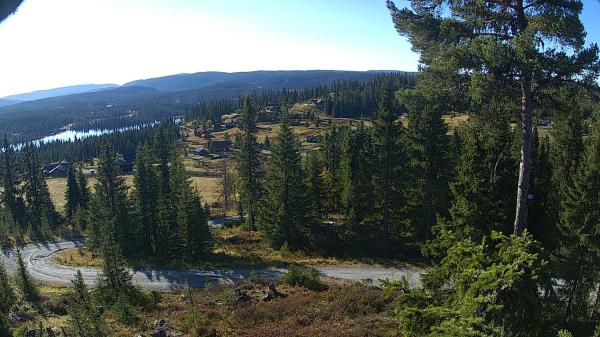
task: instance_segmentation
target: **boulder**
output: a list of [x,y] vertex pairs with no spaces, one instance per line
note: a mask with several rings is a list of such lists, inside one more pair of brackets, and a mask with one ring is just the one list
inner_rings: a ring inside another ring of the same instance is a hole
[[167,333],[166,332],[166,328],[164,327],[160,327],[151,331],[150,334],[151,337],[168,337]]
[[261,298],[261,300],[266,302],[281,297],[283,297],[283,294],[282,294],[276,289],[275,284],[271,282],[271,283],[268,284],[267,288],[266,295]]
[[238,302],[246,302],[251,300],[251,297],[245,292],[241,289],[240,288],[236,288],[234,291],[235,299]]

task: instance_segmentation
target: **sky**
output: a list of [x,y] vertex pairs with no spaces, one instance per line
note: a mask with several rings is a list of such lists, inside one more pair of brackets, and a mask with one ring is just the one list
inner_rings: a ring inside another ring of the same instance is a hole
[[[16,14],[0,23],[0,97],[36,90],[79,84],[98,83],[111,83],[122,84],[133,80],[182,73],[206,71],[298,70],[319,69],[352,70],[396,70],[415,71],[418,65],[418,55],[412,52],[409,43],[396,33],[384,0],[25,0]],[[588,42],[600,42],[600,0],[584,0],[582,19],[588,31]],[[407,4],[402,1],[396,1],[399,8]]]

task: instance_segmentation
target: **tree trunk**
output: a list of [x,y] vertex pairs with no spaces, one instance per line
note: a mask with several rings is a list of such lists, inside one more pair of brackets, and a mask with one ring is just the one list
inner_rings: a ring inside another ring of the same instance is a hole
[[521,235],[526,227],[527,222],[528,206],[527,204],[528,200],[532,162],[531,156],[533,132],[532,127],[532,87],[530,74],[525,74],[521,80],[522,98],[521,116],[522,136],[521,153],[518,184],[517,194],[516,211],[514,225],[514,235]]

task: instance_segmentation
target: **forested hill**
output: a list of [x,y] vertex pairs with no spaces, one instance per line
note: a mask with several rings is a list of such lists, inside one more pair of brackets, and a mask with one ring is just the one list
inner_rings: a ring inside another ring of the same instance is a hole
[[367,81],[377,74],[395,72],[393,71],[366,71],[368,72],[354,71],[309,70],[311,71],[262,71],[227,73],[223,72],[202,72],[190,74],[182,74],[135,81],[126,84],[123,86],[141,86],[154,88],[163,91],[184,91],[205,88],[210,86],[234,88],[238,87],[245,89],[272,89],[277,90],[282,88],[295,89],[327,85],[337,81]]
[[[26,102],[0,107],[0,133],[7,132],[12,143],[38,138],[56,132],[67,124],[77,129],[124,127],[159,120],[194,110],[198,103],[223,100],[236,100],[242,95],[248,92],[280,91],[284,89],[296,90],[309,88],[326,87],[342,81],[364,83],[384,73],[390,73],[385,71],[358,72],[348,71],[260,71],[244,73],[203,73],[176,75],[132,82],[118,88],[72,95],[61,96]],[[412,77],[410,73],[405,74]]]
[[60,96],[90,92],[114,88],[119,86],[115,84],[86,84],[84,85],[77,85],[57,88],[42,90],[35,91],[27,93],[19,94],[3,97],[3,99],[13,100],[18,101],[30,101]]

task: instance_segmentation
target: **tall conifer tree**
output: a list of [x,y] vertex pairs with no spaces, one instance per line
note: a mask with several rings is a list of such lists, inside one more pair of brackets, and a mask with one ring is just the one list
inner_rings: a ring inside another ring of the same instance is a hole
[[257,212],[257,201],[261,198],[260,175],[260,164],[257,147],[257,140],[256,136],[257,132],[256,122],[257,116],[256,111],[252,104],[250,96],[246,96],[244,99],[241,116],[242,144],[239,160],[238,167],[240,198],[244,209],[248,215],[246,223],[249,230],[254,230]]
[[304,247],[307,243],[309,224],[307,224],[307,204],[298,144],[288,124],[287,116],[284,116],[273,148],[271,157],[268,162],[268,170],[265,185],[265,194],[260,213],[260,226],[266,237],[274,247],[278,248],[287,243],[291,248],[296,249]]
[[376,190],[377,208],[380,213],[377,218],[381,220],[381,236],[382,252],[385,256],[389,256],[391,251],[392,222],[395,214],[400,209],[401,195],[401,175],[404,170],[402,156],[400,149],[401,126],[396,124],[396,116],[393,112],[394,102],[394,97],[389,84],[383,84],[381,90],[381,97],[379,105],[379,110],[376,116],[374,134],[374,148],[377,162],[374,173]]

